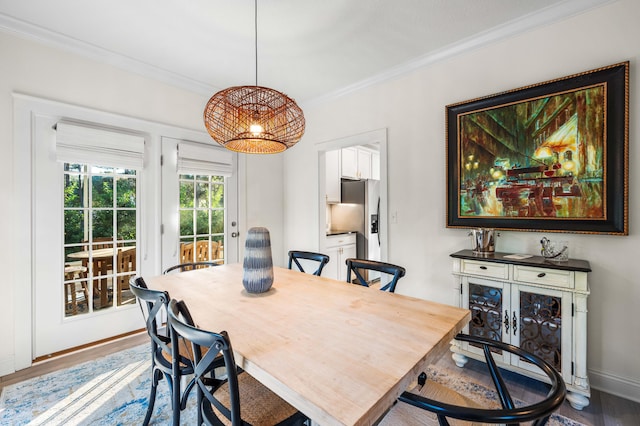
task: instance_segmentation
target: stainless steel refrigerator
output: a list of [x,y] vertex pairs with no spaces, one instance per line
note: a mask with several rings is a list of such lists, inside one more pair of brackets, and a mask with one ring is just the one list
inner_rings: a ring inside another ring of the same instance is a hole
[[[352,180],[342,179],[341,184],[341,204],[345,205],[345,209],[343,209],[345,216],[341,219],[344,226],[357,232],[356,238],[357,242],[357,257],[361,259],[377,260],[381,260],[380,249],[379,229],[380,213],[380,182],[377,180]],[[379,276],[376,272],[367,278],[370,282]]]

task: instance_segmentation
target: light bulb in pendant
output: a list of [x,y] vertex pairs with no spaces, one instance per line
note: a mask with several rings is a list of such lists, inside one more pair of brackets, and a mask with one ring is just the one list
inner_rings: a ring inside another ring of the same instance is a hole
[[250,127],[250,132],[254,134],[254,135],[258,135],[262,133],[263,133],[264,130],[262,126],[258,124],[251,124]]

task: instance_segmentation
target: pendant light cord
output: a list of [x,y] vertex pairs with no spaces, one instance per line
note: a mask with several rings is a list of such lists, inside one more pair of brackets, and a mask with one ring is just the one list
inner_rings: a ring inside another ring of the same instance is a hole
[[258,54],[257,33],[257,0],[254,0],[254,24],[255,46],[255,85],[258,86]]

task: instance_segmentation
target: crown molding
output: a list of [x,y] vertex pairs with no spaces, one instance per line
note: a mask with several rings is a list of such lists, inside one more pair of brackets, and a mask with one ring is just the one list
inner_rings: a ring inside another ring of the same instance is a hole
[[127,71],[134,73],[196,93],[208,96],[218,90],[210,85],[187,77],[111,51],[97,46],[14,18],[0,13],[0,30],[11,35],[72,53]]
[[393,80],[417,70],[504,39],[524,33],[535,28],[554,23],[618,0],[569,0],[553,5],[486,31],[477,34],[397,66],[364,80],[301,103],[301,107],[310,108],[324,104],[371,86],[377,85],[387,81]]
[[[395,79],[419,69],[503,39],[511,37],[541,26],[548,25],[618,0],[566,0],[484,32],[475,35],[389,69],[371,77],[301,103],[306,109],[326,103],[371,86]],[[0,13],[0,31],[25,39],[77,54],[105,64],[190,91],[200,95],[208,96],[221,89],[205,83],[102,48],[25,22]]]

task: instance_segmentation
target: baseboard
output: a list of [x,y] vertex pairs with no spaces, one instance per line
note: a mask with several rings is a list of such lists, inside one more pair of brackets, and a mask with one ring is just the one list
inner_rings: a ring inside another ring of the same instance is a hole
[[5,376],[9,374],[11,374],[15,372],[14,365],[14,357],[12,356],[7,356],[0,358],[0,377]]
[[590,369],[588,373],[591,387],[607,393],[640,403],[640,381],[632,380],[602,372]]

